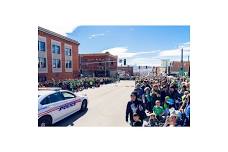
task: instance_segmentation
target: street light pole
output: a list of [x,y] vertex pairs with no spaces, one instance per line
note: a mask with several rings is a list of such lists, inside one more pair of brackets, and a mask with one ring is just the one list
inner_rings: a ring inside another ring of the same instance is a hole
[[139,65],[139,78],[141,75],[141,70],[140,72],[141,67]]
[[183,47],[181,50],[181,76],[183,76]]
[[80,54],[79,56],[80,64],[80,78],[83,74],[83,71],[81,70],[85,67],[82,66],[82,60],[81,62],[82,58]]
[[106,60],[105,62],[105,78],[106,76]]
[[188,57],[188,62],[189,66],[188,69],[189,67],[188,71],[188,75],[190,78],[190,66],[189,55]]

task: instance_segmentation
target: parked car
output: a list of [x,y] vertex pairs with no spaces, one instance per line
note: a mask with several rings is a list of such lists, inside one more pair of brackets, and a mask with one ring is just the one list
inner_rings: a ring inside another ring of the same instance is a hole
[[85,95],[80,95],[67,90],[63,90],[60,88],[39,88],[38,91],[38,126],[49,126],[69,116],[78,111],[83,111],[87,109],[88,99],[89,98]]

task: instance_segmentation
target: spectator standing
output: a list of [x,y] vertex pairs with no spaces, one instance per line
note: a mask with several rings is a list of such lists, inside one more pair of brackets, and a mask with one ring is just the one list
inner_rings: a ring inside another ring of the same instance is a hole
[[137,96],[137,92],[132,92],[131,95],[131,100],[127,103],[126,114],[126,122],[128,122],[129,115],[130,117],[130,125],[133,125],[135,121],[133,118],[133,116],[137,114],[138,115],[140,120],[141,120],[142,123],[144,118],[145,119],[146,117],[145,110],[143,105],[142,102],[138,101]]

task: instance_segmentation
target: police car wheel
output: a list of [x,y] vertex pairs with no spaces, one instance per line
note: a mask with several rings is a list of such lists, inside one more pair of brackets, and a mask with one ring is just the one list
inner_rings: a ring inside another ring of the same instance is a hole
[[81,111],[83,111],[87,109],[87,100],[83,100],[81,107]]
[[47,116],[43,117],[38,120],[38,126],[45,127],[46,126],[50,126],[52,122],[51,118]]

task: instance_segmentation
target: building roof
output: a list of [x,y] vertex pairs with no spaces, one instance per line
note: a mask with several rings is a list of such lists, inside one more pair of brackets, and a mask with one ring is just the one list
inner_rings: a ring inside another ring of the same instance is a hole
[[102,56],[106,55],[111,56],[117,58],[118,56],[113,55],[108,52],[104,53],[95,53],[81,54],[78,55],[82,56]]
[[65,40],[70,42],[75,43],[78,45],[80,45],[80,43],[79,42],[75,40],[62,35],[54,32],[46,29],[42,27],[38,26],[38,31],[42,31],[43,32],[57,37]]
[[116,68],[124,69],[128,69],[132,68],[133,70],[133,66],[119,66]]

